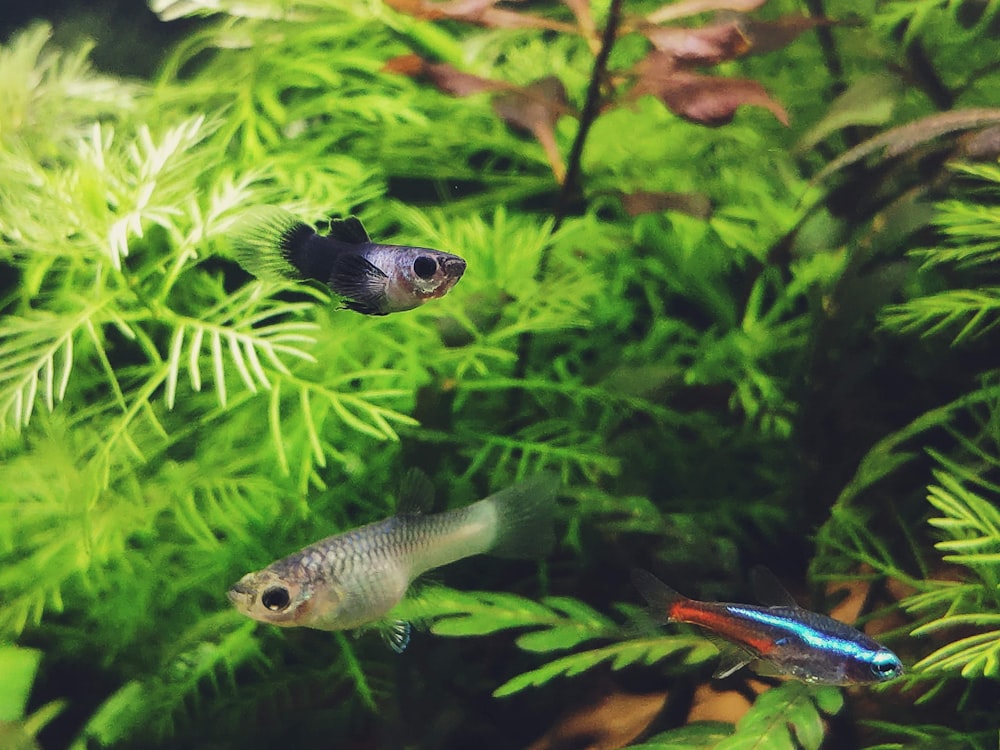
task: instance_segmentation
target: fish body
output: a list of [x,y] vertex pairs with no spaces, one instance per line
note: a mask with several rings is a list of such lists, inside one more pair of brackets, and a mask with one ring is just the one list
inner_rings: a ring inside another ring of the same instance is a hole
[[[879,683],[901,676],[903,666],[895,654],[859,630],[826,616],[800,608],[775,579],[766,583],[782,602],[774,606],[759,606],[719,602],[703,602],[684,597],[645,571],[633,571],[633,582],[650,605],[650,613],[660,621],[690,623],[705,629],[720,647],[723,657],[714,676],[725,677],[755,659],[763,660],[779,673],[812,683],[839,685]],[[757,579],[771,573],[757,570]]]
[[257,209],[245,222],[235,239],[237,260],[246,270],[259,278],[321,281],[343,299],[346,307],[365,314],[382,315],[412,309],[431,299],[442,297],[461,279],[466,267],[465,259],[453,254],[428,248],[373,243],[358,218],[331,221],[329,233],[322,235],[290,213],[275,207]]
[[[487,553],[503,557],[526,558],[544,556],[554,542],[551,518],[559,480],[545,473],[462,508],[434,514],[421,513],[406,500],[401,502],[400,512],[390,518],[323,539],[259,571],[247,574],[227,592],[237,609],[255,620],[283,627],[308,627],[323,630],[346,630],[379,622],[404,596],[411,582],[421,573],[475,554]],[[421,484],[423,480],[411,480],[411,484]],[[418,492],[427,495],[426,486]]]

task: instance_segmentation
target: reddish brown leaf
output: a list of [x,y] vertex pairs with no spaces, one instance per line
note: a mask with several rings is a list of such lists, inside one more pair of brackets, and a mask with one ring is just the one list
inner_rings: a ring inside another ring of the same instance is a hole
[[704,194],[636,191],[628,194],[621,194],[620,197],[624,210],[632,217],[648,213],[659,213],[665,211],[675,211],[705,220],[711,216],[713,207],[710,199]]
[[565,5],[571,10],[575,17],[580,30],[586,38],[597,41],[597,36],[596,27],[591,13],[589,0],[564,0]]
[[741,56],[750,49],[750,41],[744,32],[740,23],[731,20],[731,22],[694,29],[645,25],[641,31],[653,44],[656,49],[672,57],[679,62],[695,66],[712,65]]
[[654,50],[636,68],[639,78],[631,93],[634,98],[649,94],[658,98],[674,113],[690,121],[710,126],[718,126],[731,122],[738,107],[746,105],[765,107],[784,125],[788,126],[788,115],[785,109],[768,94],[761,84],[753,80],[715,77],[693,73],[678,68],[672,56]]
[[410,54],[391,59],[383,66],[383,71],[404,75],[415,78],[423,78],[428,80],[440,90],[457,97],[464,97],[488,91],[515,89],[512,85],[463,72],[446,63],[431,63],[416,55]]
[[556,178],[561,184],[565,177],[565,167],[556,143],[554,128],[560,116],[572,113],[563,85],[557,77],[544,78],[526,87],[521,87],[508,83],[484,78],[460,71],[448,64],[429,62],[413,54],[397,57],[387,62],[382,71],[428,80],[440,90],[458,98],[485,92],[493,92],[497,94],[493,101],[494,111],[508,124],[532,133],[542,146]]
[[763,5],[766,0],[683,0],[679,2],[669,3],[645,17],[649,23],[656,24],[688,17],[702,13],[716,11],[727,11],[748,12],[754,10]]
[[562,183],[565,176],[565,166],[555,140],[554,128],[560,116],[569,112],[568,102],[564,86],[558,78],[550,76],[533,83],[524,89],[508,91],[497,96],[493,102],[493,107],[497,114],[509,124],[527,130],[533,134],[542,146],[558,182]]
[[837,24],[835,20],[819,17],[811,17],[799,15],[791,15],[772,21],[760,21],[749,18],[743,19],[741,23],[743,30],[749,39],[750,44],[748,54],[759,55],[782,49],[793,41],[800,35],[819,26]]
[[497,0],[453,0],[449,2],[432,2],[428,0],[385,0],[386,4],[398,11],[426,20],[437,20],[446,19],[457,20],[493,28],[538,28],[572,33],[576,30],[573,26],[554,20],[519,12],[495,8]]
[[386,62],[381,71],[416,78],[422,74],[427,64],[425,60],[416,54],[407,54],[393,58]]

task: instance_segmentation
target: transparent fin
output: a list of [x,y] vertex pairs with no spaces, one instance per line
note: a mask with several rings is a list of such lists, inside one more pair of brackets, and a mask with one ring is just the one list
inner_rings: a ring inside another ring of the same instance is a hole
[[705,631],[705,637],[712,642],[720,652],[720,658],[712,676],[716,679],[723,679],[731,675],[755,659],[755,656],[737,647],[713,633]]
[[543,473],[514,485],[487,498],[481,502],[493,504],[497,515],[497,526],[493,544],[488,553],[497,556],[511,558],[534,558],[541,557],[548,553],[554,545],[553,516],[556,498],[560,485],[560,477],[551,473]]
[[757,599],[763,606],[775,606],[799,608],[798,603],[784,587],[771,570],[766,567],[757,565],[752,568],[749,575],[752,588]]
[[302,280],[302,276],[298,270],[288,259],[289,248],[307,240],[315,234],[314,230],[288,211],[272,206],[262,206],[249,210],[241,219],[233,236],[233,244],[236,259],[245,270],[261,280]]
[[419,469],[414,468],[407,471],[402,478],[397,503],[397,515],[416,515],[427,512],[432,508],[434,497],[434,487],[431,481],[424,472]]
[[411,626],[409,622],[398,620],[389,620],[379,623],[378,628],[380,634],[383,640],[390,649],[399,654],[403,653],[410,641],[411,633]]
[[648,612],[653,618],[660,622],[668,622],[671,609],[676,602],[688,599],[672,589],[651,573],[641,569],[632,569],[631,578],[633,584],[649,605]]

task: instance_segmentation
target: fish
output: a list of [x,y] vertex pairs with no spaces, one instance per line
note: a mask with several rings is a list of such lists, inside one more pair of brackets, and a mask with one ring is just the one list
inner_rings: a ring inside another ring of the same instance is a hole
[[410,638],[410,625],[386,616],[403,598],[413,580],[427,571],[479,553],[508,558],[539,558],[548,553],[554,544],[553,515],[559,484],[557,475],[542,473],[459,509],[436,513],[425,513],[433,498],[433,485],[420,471],[411,471],[404,477],[395,516],[323,539],[256,572],[248,573],[228,589],[228,597],[237,610],[254,620],[282,627],[304,627],[330,631],[377,627],[392,650],[403,652]]
[[632,571],[632,582],[649,605],[649,614],[657,621],[690,623],[701,627],[720,650],[721,658],[713,677],[725,678],[755,659],[764,662],[764,672],[770,671],[810,683],[842,686],[881,683],[903,675],[903,666],[896,654],[857,629],[824,615],[801,608],[769,570],[758,566],[751,571],[751,583],[764,606],[698,601],[681,595],[645,570]]
[[466,261],[457,255],[434,249],[402,245],[379,244],[372,241],[360,220],[355,217],[330,221],[328,234],[321,234],[289,212],[277,207],[259,207],[247,213],[234,235],[235,260],[247,271],[259,279],[307,281],[312,280],[321,282],[342,299],[346,308],[368,315],[384,315],[413,309],[432,299],[443,297],[458,283],[466,269]]

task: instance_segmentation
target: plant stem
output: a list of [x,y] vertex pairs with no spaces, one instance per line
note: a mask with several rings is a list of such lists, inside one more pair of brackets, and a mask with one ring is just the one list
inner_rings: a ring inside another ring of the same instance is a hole
[[[834,81],[833,88],[833,94],[841,94],[846,87],[843,80],[843,68],[830,27],[821,25],[814,28],[816,33],[827,69]],[[811,16],[815,18],[826,18],[825,11],[822,0],[806,0],[806,5]]]
[[[621,21],[622,0],[612,0],[609,8],[608,17],[602,36],[601,46],[595,59],[579,127],[568,158],[566,175],[556,203],[553,234],[558,231],[566,216],[572,201],[581,191],[580,181],[581,177],[583,148],[590,129],[597,117],[601,102],[601,86],[606,74],[608,60],[616,39],[617,32]],[[547,246],[542,253],[535,276],[536,280],[541,280],[547,269],[549,257],[549,250]]]
[[[553,236],[559,231],[573,201],[581,193],[582,154],[589,131],[599,112],[601,101],[601,87],[606,75],[608,60],[615,42],[622,15],[623,0],[611,0],[600,48],[595,58],[578,129],[569,154],[566,174],[554,208]],[[514,376],[517,380],[525,376],[533,338],[529,331],[519,336],[517,363]],[[539,282],[543,281],[548,268],[551,252],[551,245],[542,248],[534,279]],[[511,413],[516,413],[523,392],[518,389],[512,392]]]

